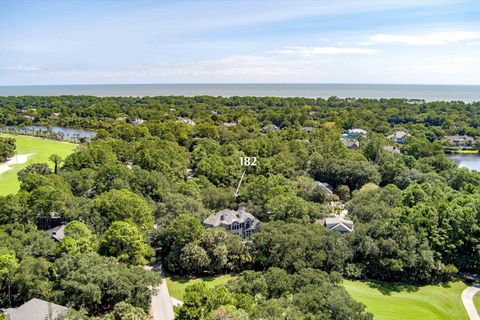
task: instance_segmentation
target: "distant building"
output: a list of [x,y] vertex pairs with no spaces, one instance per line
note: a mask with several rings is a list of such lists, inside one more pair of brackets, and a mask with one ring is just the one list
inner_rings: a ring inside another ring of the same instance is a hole
[[475,139],[473,137],[465,135],[454,135],[452,136],[447,136],[446,139],[449,142],[455,147],[457,148],[462,147],[470,147],[474,145],[475,141]]
[[62,241],[65,235],[64,233],[65,227],[65,226],[63,223],[62,225],[55,227],[51,229],[47,230],[47,232],[50,236],[52,238],[58,242]]
[[278,131],[281,129],[277,126],[272,124],[270,125],[266,125],[261,128],[261,132],[264,133],[272,132],[274,131]]
[[221,227],[232,233],[236,234],[244,238],[248,237],[252,233],[258,230],[260,225],[260,221],[251,214],[242,209],[236,211],[234,210],[225,209],[217,213],[206,218],[203,222],[204,226],[208,228]]
[[225,122],[227,123],[223,123],[223,126],[229,128],[227,127],[232,127],[237,125],[237,123],[235,122]]
[[119,121],[126,121],[127,119],[127,117],[117,117],[116,120]]
[[353,222],[342,218],[335,217],[333,218],[327,218],[320,220],[320,223],[324,226],[336,232],[343,234],[348,233],[353,231]]
[[396,146],[384,146],[384,148],[383,146],[384,150],[394,153],[400,153],[400,149]]
[[409,99],[405,101],[407,102],[405,103],[412,105],[420,105],[426,102],[425,101],[424,99]]
[[310,133],[311,132],[312,132],[314,128],[312,127],[308,126],[306,127],[302,127],[302,130],[304,130]]
[[318,186],[329,196],[333,195],[333,188],[330,184],[318,181],[313,182]]
[[63,306],[52,303],[39,299],[33,298],[27,302],[17,308],[1,309],[1,312],[5,314],[7,320],[54,320],[61,316],[65,314],[69,309]]
[[58,118],[60,115],[60,113],[53,113],[49,116],[52,118]]
[[397,131],[387,137],[389,139],[399,144],[403,144],[404,143],[406,138],[410,136],[411,135],[407,132],[403,131]]
[[363,129],[350,129],[341,135],[341,140],[344,141],[357,141],[362,137],[367,137],[368,135],[367,131]]
[[136,118],[135,120],[130,123],[135,126],[141,125],[146,122],[145,121],[145,120],[140,118]]
[[179,122],[185,123],[183,124],[195,126],[196,125],[195,121],[191,120],[193,119],[183,118],[181,118],[180,117]]
[[352,150],[356,150],[360,149],[360,142],[357,140],[342,140],[342,141],[347,148]]
[[349,129],[347,130],[347,134],[352,137],[355,137],[357,139],[361,137],[365,137],[368,136],[368,132],[366,130],[355,128],[357,129]]

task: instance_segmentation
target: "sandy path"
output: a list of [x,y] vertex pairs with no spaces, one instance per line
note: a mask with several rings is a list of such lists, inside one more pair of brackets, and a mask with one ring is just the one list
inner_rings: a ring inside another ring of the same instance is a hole
[[28,157],[32,155],[33,154],[26,154],[22,155],[16,155],[11,159],[7,161],[0,164],[0,174],[1,174],[11,169],[12,169],[11,165],[22,164],[26,163],[28,159]]

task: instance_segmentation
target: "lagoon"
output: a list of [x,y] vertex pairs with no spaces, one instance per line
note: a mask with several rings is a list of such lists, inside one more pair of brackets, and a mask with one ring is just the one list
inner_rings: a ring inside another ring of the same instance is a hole
[[10,126],[3,127],[1,131],[4,131],[10,133],[14,133],[39,136],[48,135],[51,133],[55,133],[60,140],[80,140],[78,139],[91,140],[96,135],[96,131],[90,131],[82,129],[60,127],[56,126],[51,127],[43,126],[37,126],[26,126],[22,127]]
[[459,166],[459,167],[463,167],[480,172],[480,154],[448,154],[447,157],[456,162]]

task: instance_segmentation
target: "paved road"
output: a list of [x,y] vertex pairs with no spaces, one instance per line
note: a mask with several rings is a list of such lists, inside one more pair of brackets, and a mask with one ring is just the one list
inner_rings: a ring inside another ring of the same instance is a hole
[[469,316],[470,320],[480,320],[480,317],[477,311],[473,301],[474,296],[479,292],[480,292],[480,285],[477,284],[472,286],[465,289],[462,293],[462,301]]
[[[162,283],[156,287],[156,294],[152,296],[151,309],[152,320],[174,320],[175,317],[173,309],[172,300],[169,293],[166,280],[164,277],[161,267],[158,269],[156,268],[152,270],[154,271],[160,272],[162,279]],[[149,266],[147,266],[146,269],[151,270],[153,269]]]

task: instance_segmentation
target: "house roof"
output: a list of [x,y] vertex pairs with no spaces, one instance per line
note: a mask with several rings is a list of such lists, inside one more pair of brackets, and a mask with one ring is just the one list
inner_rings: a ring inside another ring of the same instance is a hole
[[384,146],[384,148],[383,146],[384,150],[396,153],[400,153],[400,149],[398,147],[394,146]]
[[347,130],[347,133],[350,134],[359,134],[366,135],[368,134],[366,130],[358,128],[355,128]]
[[402,131],[397,131],[387,137],[390,139],[402,139],[410,135],[408,132]]
[[267,133],[265,132],[274,131],[278,131],[281,129],[277,126],[272,124],[270,125],[266,125],[261,128],[261,131]]
[[360,145],[359,141],[353,140],[342,140],[342,141],[345,145],[347,148],[351,148],[355,147],[359,148],[360,146]]
[[344,219],[342,218],[334,217],[332,218],[327,218],[323,219],[323,225],[332,230],[337,231],[346,231],[350,232],[353,231],[353,222],[349,220]]
[[455,141],[470,140],[474,140],[474,138],[470,136],[464,135],[451,135],[453,136],[448,136],[445,138],[451,141]]
[[64,233],[65,227],[65,225],[61,225],[48,230],[47,231],[47,232],[50,236],[51,237],[57,241],[62,241],[65,235]]
[[251,213],[249,213],[242,209],[236,210],[225,209],[217,213],[208,217],[202,222],[206,225],[214,227],[218,227],[224,225],[230,225],[235,222],[242,223],[248,220],[252,220],[252,226],[254,229],[259,222],[259,220],[254,217]]
[[19,307],[14,309],[5,309],[9,320],[41,320],[50,319],[50,317],[54,319],[59,316],[68,311],[66,307],[35,298],[33,298]]
[[333,195],[333,187],[327,183],[322,182],[318,181],[314,181],[314,183],[327,193],[329,195]]

